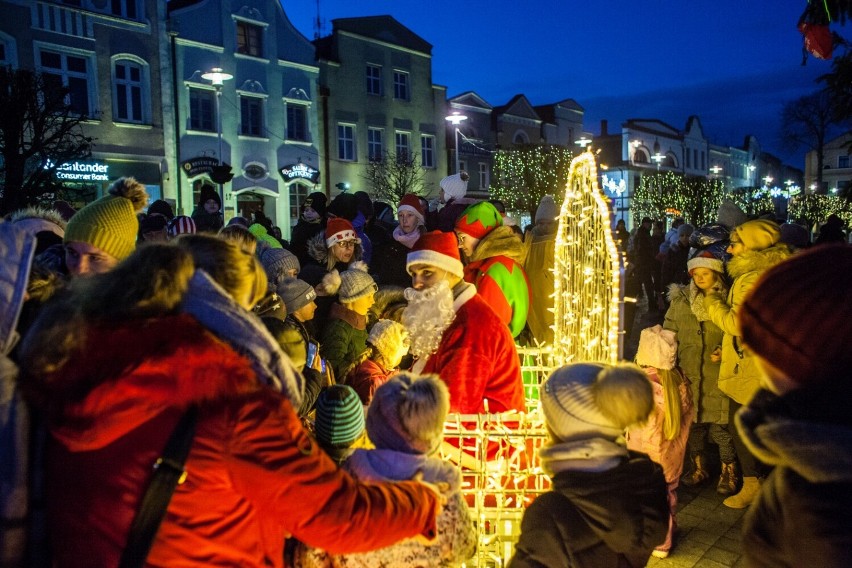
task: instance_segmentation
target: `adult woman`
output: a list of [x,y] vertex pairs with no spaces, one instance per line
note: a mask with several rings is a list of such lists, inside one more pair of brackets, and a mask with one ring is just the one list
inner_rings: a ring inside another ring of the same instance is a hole
[[373,265],[371,272],[379,286],[392,285],[404,288],[409,287],[411,283],[411,279],[405,268],[406,256],[419,238],[425,231],[425,210],[418,196],[411,194],[406,194],[400,201],[397,211],[398,225],[393,231],[392,239],[378,245],[375,250],[374,256],[382,261]]
[[[304,432],[290,400],[259,381],[256,367],[180,308],[196,272],[188,249],[167,245],[151,245],[141,249],[109,273],[78,281],[61,301],[48,308],[25,339],[22,350],[33,400],[47,411],[51,435],[47,449],[47,501],[55,559],[60,566],[117,565],[154,463],[179,419],[191,405],[198,409],[194,440],[186,462],[187,481],[176,488],[147,559],[150,565],[207,566],[211,565],[282,566],[284,540],[290,533],[313,545],[331,549],[369,550],[405,537],[434,530],[436,502],[429,489],[414,483],[362,486],[337,469]],[[264,273],[233,268],[242,309],[251,305],[265,286],[254,281]]]
[[668,290],[669,308],[666,313],[664,327],[676,333],[678,342],[678,365],[691,382],[692,398],[697,411],[696,421],[691,427],[687,445],[691,468],[681,480],[686,486],[693,486],[701,483],[710,477],[704,452],[708,435],[718,447],[722,470],[717,485],[717,492],[724,495],[731,495],[736,491],[738,476],[735,469],[736,453],[728,427],[730,399],[718,387],[723,331],[711,321],[704,305],[704,297],[711,292],[728,293],[723,278],[724,267],[722,261],[706,250],[691,259],[686,263],[692,280],[687,285],[671,284]]

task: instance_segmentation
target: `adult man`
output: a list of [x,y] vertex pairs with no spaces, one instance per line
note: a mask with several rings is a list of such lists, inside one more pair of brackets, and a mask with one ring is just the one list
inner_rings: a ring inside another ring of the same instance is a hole
[[64,237],[66,266],[71,276],[102,273],[111,269],[135,250],[139,224],[137,215],[147,203],[148,197],[143,185],[132,178],[121,178],[112,184],[106,195],[79,210],[68,222]]
[[450,411],[466,414],[525,410],[519,360],[509,329],[477,293],[475,287],[463,280],[463,269],[455,236],[451,233],[435,231],[423,234],[407,256],[407,270],[412,276],[412,287],[405,291],[409,303],[401,318],[411,337],[411,353],[417,358],[413,370],[419,373],[436,373],[447,383],[450,393]]

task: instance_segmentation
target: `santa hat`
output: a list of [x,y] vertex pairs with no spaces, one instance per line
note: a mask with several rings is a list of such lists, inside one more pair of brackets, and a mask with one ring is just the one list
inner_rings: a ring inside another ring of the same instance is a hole
[[457,238],[453,233],[437,231],[431,231],[420,236],[407,256],[406,265],[408,271],[412,265],[424,264],[442,269],[460,278],[464,275],[463,265],[460,258]]
[[420,225],[425,224],[425,212],[419,197],[413,194],[406,194],[401,200],[398,207],[397,212],[407,211],[415,215],[419,221]]
[[455,224],[455,230],[477,239],[481,239],[495,228],[504,224],[503,217],[497,209],[491,203],[483,201],[469,206],[464,211]]
[[463,171],[456,174],[445,177],[440,182],[440,186],[447,198],[459,199],[464,197],[467,191],[469,175]]
[[692,276],[694,269],[700,267],[707,268],[721,274],[724,273],[724,268],[722,260],[718,258],[710,251],[703,251],[687,261],[687,268],[690,276]]
[[659,324],[641,331],[637,353],[635,358],[637,365],[666,370],[674,369],[676,362],[678,345],[675,332],[664,329]]
[[347,241],[353,241],[360,244],[361,240],[357,235],[351,223],[345,219],[338,217],[329,220],[325,231],[325,239],[328,249],[338,242]]

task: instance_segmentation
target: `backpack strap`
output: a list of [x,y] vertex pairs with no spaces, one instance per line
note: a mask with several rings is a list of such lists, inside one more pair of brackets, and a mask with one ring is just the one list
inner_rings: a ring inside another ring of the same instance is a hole
[[150,550],[176,486],[184,482],[187,475],[184,465],[194,438],[197,415],[197,407],[193,405],[182,416],[167,442],[161,456],[153,465],[154,472],[147,490],[142,498],[140,507],[135,516],[130,528],[126,545],[118,568],[141,568],[145,563]]

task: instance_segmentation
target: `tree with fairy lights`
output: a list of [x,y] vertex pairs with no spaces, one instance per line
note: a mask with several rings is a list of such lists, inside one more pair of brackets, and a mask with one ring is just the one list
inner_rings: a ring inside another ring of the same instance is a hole
[[847,227],[852,227],[852,203],[846,199],[834,195],[804,194],[791,198],[788,207],[789,217],[795,221],[804,223],[808,227],[823,223],[830,215],[834,214],[843,219]]
[[730,192],[729,197],[748,216],[753,217],[768,212],[775,212],[775,205],[768,190],[764,188],[742,187]]
[[676,172],[663,172],[643,175],[632,199],[631,210],[635,218],[649,217],[653,219],[663,220],[667,215],[681,216],[688,222],[696,226],[702,226],[715,220],[717,210],[725,194],[724,182],[720,180],[710,180],[698,177],[686,177]]
[[494,156],[491,192],[494,197],[503,201],[508,210],[529,212],[532,219],[541,199],[545,194],[553,195],[557,203],[561,202],[569,176],[570,166],[573,155],[572,151],[566,147],[553,145],[529,145],[516,145],[512,149],[498,150]]

